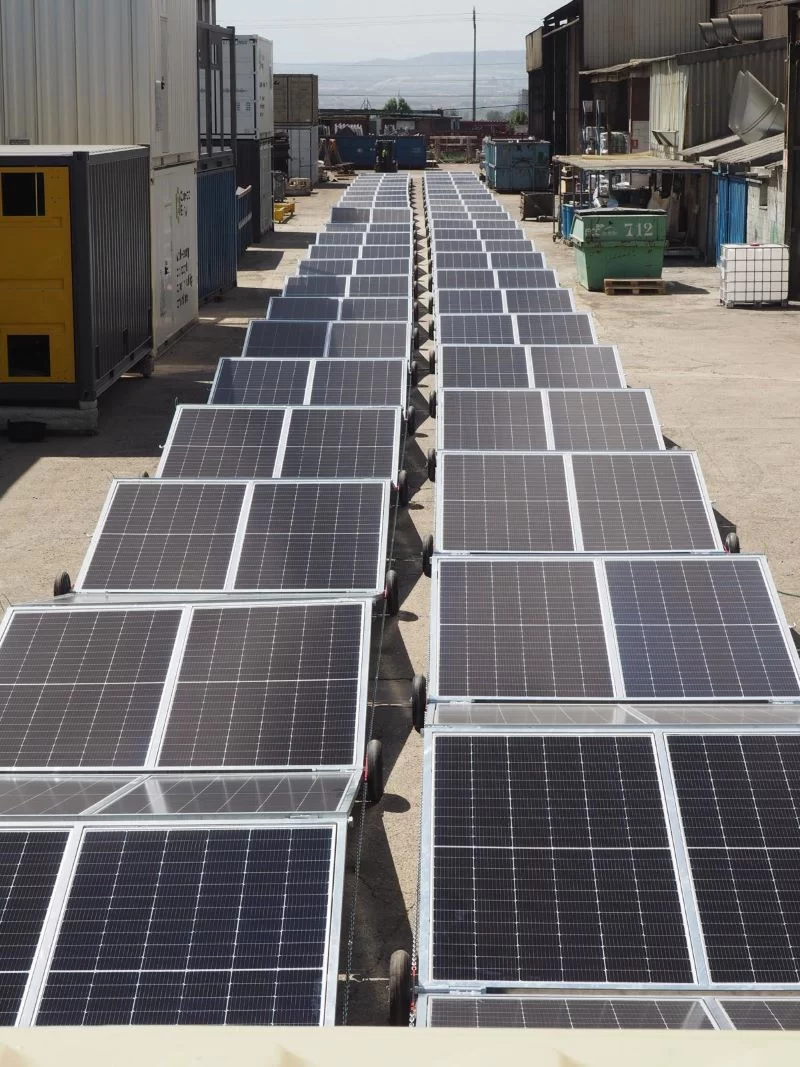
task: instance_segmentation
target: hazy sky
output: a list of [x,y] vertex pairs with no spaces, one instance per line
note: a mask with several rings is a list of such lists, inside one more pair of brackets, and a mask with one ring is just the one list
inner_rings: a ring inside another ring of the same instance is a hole
[[[234,24],[239,32],[259,34],[274,40],[276,63],[298,63],[332,62],[390,57],[400,58],[434,52],[468,50],[472,48],[472,7],[463,0],[438,0],[434,6],[411,0],[411,6],[378,0],[306,0],[296,5],[279,5],[262,0],[217,0],[217,22],[227,25]],[[525,34],[538,26],[543,16],[559,6],[558,0],[496,0],[498,12],[486,3],[482,9],[478,4],[478,48],[484,50],[523,50]]]

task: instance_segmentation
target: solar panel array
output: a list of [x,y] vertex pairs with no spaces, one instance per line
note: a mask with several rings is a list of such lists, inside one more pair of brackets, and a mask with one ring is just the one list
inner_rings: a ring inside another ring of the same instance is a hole
[[617,350],[597,340],[591,316],[579,311],[523,231],[470,173],[438,173],[425,178],[436,315],[436,451],[429,459],[436,492],[420,895],[417,1023],[427,1026],[709,1029],[799,1029],[800,1014],[800,662],[765,559],[725,552],[696,454],[665,448],[650,392],[627,388]]
[[[413,229],[408,178],[355,183],[341,212],[361,214],[360,189],[369,189],[368,225],[323,234],[317,249],[359,248],[347,266],[368,262],[369,270],[301,275],[271,310],[272,317],[250,327],[246,355],[220,360],[208,404],[178,406],[156,478],[115,479],[74,588],[53,604],[12,607],[0,626],[0,819],[0,1011],[4,1025],[194,1024],[317,1025],[335,1021],[347,819],[364,777],[372,623],[375,600],[385,603],[392,497],[400,498],[403,425],[407,418],[412,316]],[[402,253],[402,267],[380,269]],[[315,315],[333,303],[337,315]]]

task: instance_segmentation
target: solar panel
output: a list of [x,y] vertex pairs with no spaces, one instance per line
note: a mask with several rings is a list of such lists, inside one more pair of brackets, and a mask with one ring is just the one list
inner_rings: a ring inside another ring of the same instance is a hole
[[364,243],[367,245],[410,245],[413,240],[413,232],[410,227],[402,230],[398,229],[390,231],[369,232],[366,234]]
[[0,833],[0,940],[3,950],[0,978],[0,1022],[4,1026],[15,1025],[37,949],[48,907],[68,838],[66,832],[14,831]]
[[654,752],[650,737],[490,736],[479,732],[468,735],[436,735],[433,754],[432,934],[430,971],[433,981],[461,982],[656,983],[690,983],[693,973]]
[[497,272],[498,279],[497,283],[499,288],[504,289],[550,289],[557,288],[557,280],[554,270],[501,270]]
[[437,419],[437,435],[439,447],[446,450],[493,451],[535,451],[547,449],[548,443],[542,393],[529,391],[488,391],[448,390],[440,396]]
[[567,451],[646,451],[663,449],[663,441],[651,407],[647,390],[629,390],[579,391],[551,391],[547,393],[552,421],[555,449]]
[[156,719],[181,618],[181,610],[24,610],[13,610],[6,616],[0,647],[0,758],[4,766],[15,768],[114,767],[136,766],[144,763]]
[[633,699],[783,698],[800,696],[794,650],[791,654],[759,557],[727,557],[711,559],[609,561],[605,566],[626,694]]
[[112,775],[100,777],[84,776],[64,777],[38,774],[27,777],[16,775],[0,775],[0,816],[17,819],[28,819],[40,817],[78,816],[99,805],[127,785],[133,784],[135,778]]
[[798,878],[800,871],[800,736],[772,736],[762,732],[753,735],[668,737],[668,745],[712,982],[727,983],[797,983],[800,978],[800,926],[798,922]]
[[275,468],[285,409],[279,408],[238,407],[234,408],[179,406],[158,470],[159,477],[190,478],[272,478]]
[[410,321],[413,317],[410,297],[396,298],[366,298],[346,299],[341,302],[341,309],[340,318],[344,321],[373,321],[377,322],[400,321]]
[[266,815],[328,813],[346,809],[352,789],[353,775],[331,772],[296,773],[201,775],[152,775],[104,806],[101,815],[130,817],[160,815],[202,817],[216,815]]
[[659,999],[621,998],[612,1000],[597,997],[575,998],[514,997],[493,995],[480,997],[454,996],[428,996],[427,1026],[434,1027],[530,1029],[554,1028],[558,1029],[675,1030],[699,1030],[714,1029],[714,1025],[701,1000],[692,999]]
[[387,260],[402,260],[408,269],[413,261],[414,252],[411,242],[380,246],[364,245],[361,251],[361,258],[367,260],[373,259],[383,262]]
[[747,999],[739,998],[719,1001],[736,1030],[773,1030],[792,1031],[800,1029],[800,999],[779,998]]
[[333,826],[274,827],[89,830],[85,833],[35,1020],[38,1025],[179,1024],[312,1025],[322,1022],[326,982],[325,965],[331,922],[330,882],[336,843]]
[[407,359],[356,360],[332,359],[318,362],[315,366],[310,402],[313,405],[392,406],[405,406],[407,394]]
[[484,252],[476,253],[442,252],[436,255],[434,263],[436,271],[449,270],[482,271],[492,269],[489,254]]
[[470,344],[498,345],[519,343],[514,330],[514,321],[511,316],[502,314],[486,315],[458,315],[440,314],[438,318],[438,336],[441,344],[465,345]]
[[574,312],[575,308],[572,291],[564,288],[544,289],[537,289],[509,289],[505,291],[506,308],[508,312],[524,314],[548,312]]
[[408,297],[411,290],[411,279],[409,273],[398,275],[382,275],[355,277],[350,279],[348,289],[348,297],[388,297],[397,296]]
[[392,478],[396,475],[399,461],[399,412],[395,409],[316,409],[294,409],[286,444],[282,473],[284,477]]
[[436,290],[436,306],[439,314],[454,314],[501,313],[505,311],[503,293],[497,289],[445,289],[441,288]]
[[363,259],[356,262],[354,274],[358,276],[368,276],[395,275],[402,274],[408,276],[412,267],[411,257],[405,256],[389,258]]
[[583,538],[583,548],[587,551],[607,552],[624,551],[715,550],[721,546],[709,498],[702,483],[696,458],[692,453],[673,451],[648,454],[574,455],[571,460]]
[[575,547],[564,463],[562,457],[549,454],[529,455],[493,453],[473,454],[443,453],[439,458],[439,491],[437,499],[437,549],[448,552],[475,552],[498,551],[536,552],[573,551]]
[[577,726],[581,727],[640,726],[646,719],[645,713],[637,709],[635,714],[625,706],[618,704],[566,704],[484,703],[467,704],[445,703],[434,705],[429,715],[433,723],[444,725],[458,725],[524,727],[553,726],[564,728]]
[[471,238],[447,239],[435,238],[432,246],[435,258],[438,258],[441,254],[454,253],[482,253],[486,251],[483,244],[478,238],[477,233]]
[[309,260],[355,260],[360,258],[361,250],[362,246],[356,242],[348,245],[337,245],[333,246],[319,245],[312,245],[309,249]]
[[551,313],[549,314],[518,314],[515,318],[518,335],[518,343],[533,345],[561,345],[595,344],[596,340],[591,317],[584,313]]
[[530,252],[518,252],[497,251],[487,254],[490,261],[489,265],[492,270],[542,270],[547,268],[542,253]]
[[[350,256],[349,258],[337,259],[308,259],[300,261],[298,265],[298,276],[315,276],[320,275],[349,276],[356,273],[361,273],[362,261]],[[401,271],[405,268],[401,267]]]
[[445,345],[438,350],[437,373],[439,383],[442,389],[465,388],[485,388],[526,389],[531,385],[525,347],[511,346]]
[[438,641],[436,677],[431,689],[440,696],[453,698],[602,699],[615,697],[594,565],[591,561],[539,560],[496,560],[444,558],[434,561],[438,576]]
[[310,296],[341,297],[346,296],[348,278],[344,276],[330,275],[314,275],[302,277],[298,276],[286,278],[283,296],[288,297],[306,297]]
[[286,298],[280,297],[271,297],[267,312],[267,320],[334,321],[340,316],[341,300],[321,297]]
[[317,234],[316,243],[321,246],[344,245],[353,246],[357,244],[363,243],[363,235],[356,232],[342,233],[324,231]]
[[314,362],[307,360],[252,359],[241,357],[220,359],[209,397],[209,404],[244,404],[261,405],[302,404],[305,396],[308,377]]
[[250,322],[243,347],[242,355],[251,357],[320,358],[324,356],[328,333],[327,323],[323,322],[287,323],[270,321],[266,319],[255,319]]
[[393,322],[338,322],[331,325],[328,347],[326,353],[329,358],[344,359],[370,359],[385,358],[409,360],[411,351],[411,327],[410,320]]
[[487,270],[472,271],[468,270],[437,270],[434,274],[434,292],[441,290],[490,289],[496,287],[496,281],[494,272]]
[[571,346],[560,344],[556,346],[536,346],[529,349],[535,386],[539,388],[558,389],[615,389],[624,388],[626,384],[618,354],[614,347],[597,345]]
[[[535,248],[533,242],[529,240],[517,240],[502,239],[498,240],[484,240],[484,249],[491,254],[505,253],[518,254],[535,254]],[[543,261],[541,266],[544,267]]]

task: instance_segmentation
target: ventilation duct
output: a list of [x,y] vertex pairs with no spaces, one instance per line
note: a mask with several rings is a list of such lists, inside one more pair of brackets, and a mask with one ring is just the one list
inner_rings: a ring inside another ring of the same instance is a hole
[[717,17],[710,20],[716,34],[719,45],[727,46],[735,43],[735,38],[732,24],[728,17]]
[[759,81],[749,71],[740,71],[737,77],[732,95],[729,122],[730,129],[735,133],[747,144],[754,143],[772,134],[782,132],[785,126],[785,109],[779,100]]
[[707,47],[717,47],[719,43],[713,24],[709,21],[699,22],[699,27],[705,43]]
[[746,43],[762,40],[764,31],[763,24],[763,16],[760,12],[753,14],[729,14],[728,17],[735,40],[739,43]]

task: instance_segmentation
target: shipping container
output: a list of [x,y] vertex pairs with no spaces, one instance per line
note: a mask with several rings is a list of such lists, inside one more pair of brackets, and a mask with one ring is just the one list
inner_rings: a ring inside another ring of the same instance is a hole
[[[338,135],[335,139],[338,150],[343,162],[365,169],[373,168],[376,161],[376,136]],[[427,140],[423,135],[392,137],[394,145],[394,157],[400,169],[425,169],[427,156]]]
[[319,107],[318,76],[314,74],[279,74],[274,76],[274,119],[276,126],[291,126],[300,125],[317,126],[319,119]]
[[199,172],[197,179],[198,191],[198,250],[199,272],[199,300],[205,301],[235,287],[237,280],[237,235],[236,174],[232,167]]
[[289,178],[303,178],[311,181],[312,185],[317,185],[319,180],[319,126],[280,126],[276,125],[276,130],[287,135],[289,140],[289,155],[288,174]]
[[[236,70],[236,131],[238,139],[253,138],[259,140],[274,136],[273,64],[273,46],[271,41],[261,37],[237,36],[235,40]],[[226,81],[225,88],[226,94],[230,93],[230,85]]]
[[151,235],[153,323],[155,349],[161,351],[172,343],[198,319],[198,193],[196,164],[191,164],[157,170],[151,175]]
[[251,139],[242,139],[237,142],[237,157],[236,172],[238,185],[243,188],[252,187],[252,195],[253,239],[257,241],[265,233],[274,229],[273,218],[272,143],[267,141],[258,141]]
[[4,0],[0,5],[0,142],[40,144],[138,144],[150,146],[151,165],[155,168],[196,159],[198,146],[196,8],[185,0],[117,0],[113,3],[88,3],[84,0]]
[[0,401],[3,421],[9,421],[13,408],[81,409],[74,426],[95,427],[97,397],[124,372],[138,366],[149,373],[152,351],[150,264],[149,152],[142,147],[4,146],[0,150]]
[[197,72],[199,127],[199,145],[198,158],[200,170],[234,166],[237,131],[237,119],[235,103],[230,91],[230,85],[236,90],[235,33],[231,27],[226,28],[214,25],[197,24]]
[[486,139],[483,143],[483,149],[488,187],[501,192],[546,191],[550,185],[550,146],[548,142],[529,140],[498,140]]

